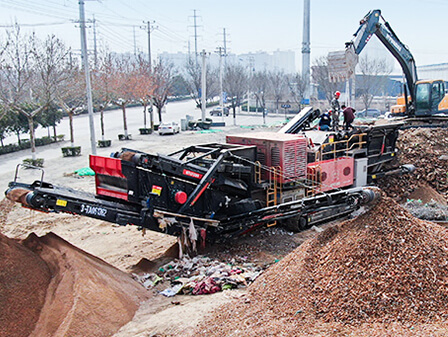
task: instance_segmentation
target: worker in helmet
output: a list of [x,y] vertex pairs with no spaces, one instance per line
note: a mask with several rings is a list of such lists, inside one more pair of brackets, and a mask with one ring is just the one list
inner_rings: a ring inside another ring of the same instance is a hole
[[338,90],[334,93],[334,97],[331,102],[331,108],[333,112],[333,129],[336,130],[339,128],[339,118],[340,108],[339,99],[341,94]]
[[320,117],[319,126],[319,130],[324,131],[328,131],[331,129],[331,125],[332,119],[331,121],[332,110],[327,111],[329,112],[324,112]]

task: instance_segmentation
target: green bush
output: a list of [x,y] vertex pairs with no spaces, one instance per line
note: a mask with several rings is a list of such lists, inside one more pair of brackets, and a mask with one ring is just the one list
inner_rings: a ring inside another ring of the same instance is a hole
[[38,138],[35,141],[35,145],[37,146],[41,146],[50,144],[54,142],[53,138],[52,137],[44,136],[46,137]]
[[76,146],[72,147],[65,147],[61,148],[63,156],[64,157],[70,157],[77,156],[81,155],[81,147],[79,146]]
[[44,161],[44,159],[42,158],[38,158],[34,160],[31,158],[27,158],[23,160],[23,164],[25,164],[37,167],[43,167]]
[[[31,144],[29,139],[22,139],[19,146],[19,144],[9,144],[2,147],[0,147],[0,155],[15,152],[22,150],[31,148]],[[65,136],[66,135],[58,135],[56,141],[55,141],[53,137],[49,137],[47,136],[40,138],[36,138],[35,141],[35,145],[38,146],[42,146],[57,142],[58,141],[63,141]]]

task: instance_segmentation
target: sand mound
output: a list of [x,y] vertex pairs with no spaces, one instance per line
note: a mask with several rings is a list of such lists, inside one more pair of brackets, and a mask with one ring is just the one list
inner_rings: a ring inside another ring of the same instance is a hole
[[394,331],[393,335],[407,336],[425,330],[427,326],[438,322],[442,324],[448,316],[448,232],[443,227],[416,219],[392,200],[384,199],[371,210],[357,218],[331,228],[305,243],[267,271],[251,287],[247,298],[239,301],[228,307],[219,309],[198,329],[197,334],[203,336],[261,335],[266,336],[334,335],[351,333],[357,336],[383,335],[384,331]]
[[[142,301],[149,297],[148,292],[128,275],[103,261],[73,246],[54,234],[50,233],[42,237],[31,234],[21,245],[5,237],[1,240],[2,248],[0,252],[5,255],[1,258],[2,267],[0,275],[6,274],[12,281],[20,278],[13,290],[14,297],[11,293],[9,283],[0,282],[0,296],[0,300],[6,299],[6,312],[15,314],[4,315],[4,305],[2,309],[0,330],[4,328],[6,322],[10,332],[3,336],[26,336],[31,332],[30,336],[110,336],[131,319]],[[23,305],[33,314],[26,318],[16,309]],[[10,304],[11,298],[22,299],[15,305]],[[29,296],[36,298],[30,302]],[[15,248],[7,250],[5,246]],[[23,325],[29,328],[25,332]],[[10,268],[5,270],[4,265]]]
[[23,246],[15,240],[10,239],[0,234],[0,336],[27,336],[33,329],[38,319],[41,308],[44,304],[47,288],[50,282],[51,275],[48,266],[39,256]]

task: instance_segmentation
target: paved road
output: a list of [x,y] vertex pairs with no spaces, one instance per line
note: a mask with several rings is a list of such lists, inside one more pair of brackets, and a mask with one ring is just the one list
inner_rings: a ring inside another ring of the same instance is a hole
[[[82,156],[77,158],[62,158],[61,147],[69,146],[69,127],[68,118],[64,118],[57,129],[57,134],[64,134],[66,141],[37,148],[37,157],[45,159],[45,168],[48,173],[58,169],[62,172],[73,172],[73,170],[81,167],[88,166],[88,155],[90,151],[90,136],[88,115],[79,115],[74,118],[75,145],[82,147]],[[143,108],[139,107],[127,108],[128,133],[132,135],[133,140],[128,142],[120,142],[117,135],[123,132],[123,126],[122,111],[118,109],[107,111],[105,115],[106,139],[112,139],[112,147],[97,149],[97,154],[106,156],[124,146],[128,146],[137,149],[142,149],[145,144],[156,144],[155,140],[160,141],[157,135],[139,135],[138,129],[143,127]],[[0,156],[0,193],[6,189],[8,181],[12,180],[16,165],[32,155],[29,149],[14,153]],[[191,115],[195,119],[201,118],[201,111],[195,107],[195,101],[186,101],[169,103],[166,107],[166,111],[162,116],[163,121],[175,121],[179,123],[187,115]],[[263,116],[252,114],[237,114],[236,124],[240,126],[263,126]],[[214,117],[213,121],[225,121],[227,127],[221,128],[225,132],[234,128],[234,119],[231,115],[226,117]],[[183,138],[178,136],[160,139],[168,142],[177,149],[185,146]],[[278,124],[285,120],[284,114],[266,116],[266,125],[272,125]],[[99,113],[94,115],[95,120],[96,140],[100,139]],[[38,137],[47,136],[47,129],[38,129],[36,133]],[[216,141],[223,141],[223,136],[216,136]],[[10,137],[7,141],[16,142],[16,137]],[[52,181],[54,175],[46,178]],[[29,171],[22,176],[30,176]],[[156,148],[154,152],[163,152]],[[159,118],[155,116],[155,123]],[[28,139],[27,135],[21,136]]]

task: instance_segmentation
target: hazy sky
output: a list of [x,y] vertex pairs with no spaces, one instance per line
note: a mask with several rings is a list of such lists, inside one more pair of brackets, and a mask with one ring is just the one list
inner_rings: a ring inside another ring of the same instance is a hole
[[[144,21],[155,21],[154,26],[159,26],[151,35],[151,46],[153,53],[187,51],[189,40],[191,50],[194,51],[193,9],[197,11],[198,37],[198,50],[214,51],[219,46],[223,46],[223,28],[226,28],[228,49],[232,53],[255,52],[261,50],[271,52],[275,50],[294,50],[297,54],[297,68],[300,69],[303,19],[303,0],[230,0],[224,1],[188,0],[103,0],[99,1],[87,0],[85,4],[87,18],[92,19],[94,15],[97,22],[98,43],[114,51],[134,51],[134,25],[135,27],[135,45],[138,50],[147,52],[147,35],[140,27]],[[418,65],[448,62],[448,53],[446,13],[448,13],[448,0],[340,0],[311,0],[311,59],[324,55],[330,51],[343,50],[345,41],[349,41],[359,25],[359,21],[370,9],[381,9],[384,17],[391,25],[403,43],[408,45],[415,58]],[[27,30],[33,30],[37,35],[42,36],[53,33],[75,49],[79,51],[80,41],[80,34],[75,22],[79,17],[78,0],[0,0],[0,24],[6,26],[16,21]],[[389,55],[381,44],[371,42],[366,53],[377,55]],[[93,48],[93,30],[89,28],[89,48]],[[4,37],[4,27],[0,37]]]

